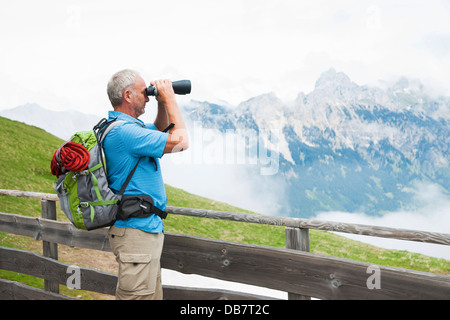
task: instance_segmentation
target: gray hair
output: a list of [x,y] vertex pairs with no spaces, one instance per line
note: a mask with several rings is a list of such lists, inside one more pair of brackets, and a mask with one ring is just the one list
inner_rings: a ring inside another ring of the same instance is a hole
[[107,85],[107,93],[110,101],[113,107],[121,105],[123,98],[123,92],[136,82],[136,80],[139,75],[135,70],[125,69],[114,74],[109,81]]

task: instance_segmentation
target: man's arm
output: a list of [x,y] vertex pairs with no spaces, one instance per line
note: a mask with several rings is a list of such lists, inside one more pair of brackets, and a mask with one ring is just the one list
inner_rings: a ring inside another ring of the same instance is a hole
[[158,113],[155,122],[155,126],[162,131],[171,123],[176,124],[173,128],[169,130],[169,136],[164,150],[164,154],[167,153],[181,152],[189,147],[189,139],[186,127],[180,111],[175,98],[175,94],[173,90],[171,80],[158,80],[150,84],[157,86],[158,96],[155,97],[158,102]]
[[155,121],[154,122],[155,125],[158,131],[162,131],[170,124],[169,122],[169,118],[165,105],[161,102],[158,101],[158,109]]

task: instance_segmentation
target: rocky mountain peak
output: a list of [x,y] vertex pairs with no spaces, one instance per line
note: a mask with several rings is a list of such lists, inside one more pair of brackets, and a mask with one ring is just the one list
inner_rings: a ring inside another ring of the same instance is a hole
[[279,155],[279,170],[275,177],[266,177],[268,184],[274,183],[270,180],[282,177],[289,185],[287,204],[282,205],[284,211],[294,216],[307,216],[321,210],[342,210],[351,211],[360,210],[373,215],[389,210],[395,210],[410,205],[411,196],[418,181],[434,182],[450,194],[450,185],[448,181],[450,159],[448,151],[450,133],[449,119],[441,116],[450,108],[450,98],[435,99],[425,95],[419,82],[403,78],[387,89],[357,85],[344,73],[331,69],[322,74],[316,83],[315,89],[309,94],[300,93],[295,101],[284,103],[272,93],[257,96],[242,103],[232,111],[221,116],[225,121],[213,114],[203,114],[195,120],[220,130],[225,125],[229,128],[249,128],[258,132],[274,129],[280,134],[271,143],[264,141],[267,148],[273,148]]
[[315,89],[333,88],[338,87],[344,87],[355,86],[355,85],[345,73],[341,72],[336,72],[335,68],[330,68],[330,69],[322,73],[320,77],[318,79],[315,84]]

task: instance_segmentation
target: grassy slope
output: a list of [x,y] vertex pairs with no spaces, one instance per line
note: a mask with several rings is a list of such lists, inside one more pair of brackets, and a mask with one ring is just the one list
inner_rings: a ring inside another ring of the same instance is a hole
[[[41,129],[0,117],[0,135],[2,143],[0,147],[0,188],[40,192],[54,193],[52,186],[54,178],[50,173],[50,161],[54,151],[58,148],[62,141]],[[371,263],[444,274],[450,274],[450,261],[425,256],[404,251],[388,250],[351,240],[338,235],[326,232],[310,230],[310,246],[311,252],[347,258]],[[285,247],[284,231],[283,227],[268,226],[245,223],[169,215],[165,223],[167,232],[187,234],[246,243],[267,245],[281,247]],[[197,196],[170,186],[166,186],[170,206],[188,207],[237,212],[246,212],[246,211],[221,202]],[[40,204],[38,200],[0,196],[0,211],[5,212],[36,216],[40,215]],[[41,243],[29,238],[16,236],[0,232],[0,246],[15,247],[40,253]],[[25,276],[0,271],[0,276],[22,281],[41,287],[42,281]],[[58,209],[58,221],[68,221],[62,212]]]

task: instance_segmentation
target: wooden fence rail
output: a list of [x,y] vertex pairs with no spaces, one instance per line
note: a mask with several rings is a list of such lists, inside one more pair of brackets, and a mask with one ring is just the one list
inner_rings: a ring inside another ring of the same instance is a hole
[[[450,277],[442,275],[382,266],[375,266],[365,263],[339,258],[314,254],[303,251],[237,243],[185,235],[166,233],[165,242],[161,260],[162,267],[188,274],[195,274],[290,292],[290,297],[298,298],[313,297],[324,299],[450,299]],[[76,229],[71,223],[14,214],[0,213],[0,231],[26,236],[51,243],[107,251],[111,251],[106,229],[87,231]],[[273,224],[288,226],[287,238],[288,246],[294,249],[308,250],[307,226],[330,229],[330,225],[297,219],[262,216],[219,212],[215,211],[176,208],[171,207],[167,210],[172,213],[218,218],[226,215],[228,220]],[[2,248],[0,252],[0,269],[12,270],[40,276],[52,283],[66,284],[67,278],[67,265],[52,259],[14,249]],[[111,293],[117,280],[115,276],[90,269],[83,269],[83,285],[87,288]],[[407,237],[416,241],[449,244],[450,235],[442,234],[415,232],[407,232]],[[193,289],[186,291],[170,286],[165,292],[165,296],[179,298],[212,297],[204,291]],[[358,227],[333,224],[333,231],[367,233],[367,226],[362,230]],[[23,292],[23,288],[3,282],[3,287],[10,292]],[[214,295],[218,297],[239,297],[233,293],[226,292]],[[20,195],[42,199],[42,194],[30,193]],[[374,287],[370,285],[375,276],[378,281],[378,286]],[[48,201],[54,201],[54,195],[44,195]],[[389,237],[397,229],[388,230]],[[253,299],[257,297],[241,296]]]
[[[403,229],[367,225],[308,219],[270,216],[255,214],[238,213],[200,209],[186,208],[167,206],[166,211],[170,214],[174,214],[198,217],[216,219],[253,223],[273,225],[305,229],[312,229],[362,235],[388,238],[411,241],[446,245],[450,245],[450,234]],[[0,195],[4,195],[20,197],[25,197],[45,200],[58,201],[58,197],[54,194],[30,192],[0,189]]]

